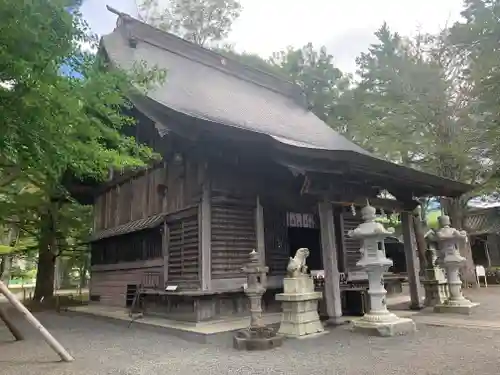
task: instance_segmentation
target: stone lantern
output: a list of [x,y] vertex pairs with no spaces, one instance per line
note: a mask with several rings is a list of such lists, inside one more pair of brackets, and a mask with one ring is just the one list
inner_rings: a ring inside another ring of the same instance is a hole
[[436,242],[435,233],[432,229],[424,235],[425,236],[427,247],[425,254],[426,260],[426,268],[424,272],[425,279],[421,281],[425,289],[425,306],[432,307],[442,304],[449,298],[449,291],[445,273],[438,261],[438,243]]
[[361,267],[368,275],[369,288],[368,293],[370,302],[369,311],[363,317],[358,320],[353,321],[353,330],[362,331],[372,334],[382,336],[391,336],[408,333],[415,331],[415,323],[410,319],[397,317],[396,315],[388,311],[386,304],[386,296],[387,292],[384,287],[383,275],[393,263],[392,260],[388,259],[385,252],[384,239],[394,233],[394,228],[386,229],[381,223],[375,222],[376,216],[376,209],[368,204],[361,211],[364,222],[354,229],[348,232],[349,236],[361,241],[361,247],[360,251],[362,255],[361,259],[357,262],[357,266]]
[[265,350],[280,346],[283,340],[283,336],[279,335],[271,328],[266,327],[263,323],[262,318],[262,297],[266,290],[267,284],[267,277],[268,267],[262,265],[259,255],[254,249],[250,254],[249,259],[249,263],[241,269],[247,275],[247,283],[243,286],[244,292],[248,297],[250,304],[250,326],[246,329],[236,332],[233,342],[235,348],[241,350]]
[[462,241],[467,241],[467,233],[451,227],[449,217],[445,215],[439,217],[439,230],[436,231],[429,237],[438,243],[439,250],[439,254],[437,262],[443,266],[446,270],[449,294],[448,300],[441,304],[437,304],[434,308],[434,312],[444,312],[470,314],[472,309],[480,304],[474,303],[470,301],[463,296],[461,288],[462,284],[459,273],[460,269],[464,265],[466,261],[465,257],[461,256],[459,252],[459,243]]
[[262,297],[266,290],[267,284],[267,273],[269,268],[266,266],[262,266],[258,254],[255,250],[250,253],[250,261],[242,270],[247,276],[247,283],[244,287],[244,292],[248,297],[250,301],[250,328],[257,328],[263,326],[262,319]]

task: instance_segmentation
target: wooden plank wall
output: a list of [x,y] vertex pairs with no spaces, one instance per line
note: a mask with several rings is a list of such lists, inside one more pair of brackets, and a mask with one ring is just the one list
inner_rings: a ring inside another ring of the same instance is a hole
[[99,296],[101,304],[112,306],[125,307],[127,286],[128,284],[137,285],[141,283],[144,273],[149,272],[162,272],[163,268],[163,257],[157,261],[139,262],[135,264],[129,264],[121,269],[109,270],[103,269],[99,270],[97,266],[93,268],[89,287],[91,296]]
[[200,287],[201,275],[201,262],[199,250],[199,232],[198,207],[193,207],[185,212],[180,218],[168,223],[168,284],[179,284],[184,289],[197,289]]
[[[162,165],[147,170],[123,182],[111,187],[97,197],[94,207],[94,227],[96,231],[113,228],[125,223],[152,216],[165,211],[169,213],[181,210],[199,199],[201,193],[202,175],[200,175],[200,164],[188,160],[179,164],[172,164],[168,166]],[[163,207],[163,198],[162,185],[166,187],[166,207]]]
[[343,229],[344,259],[345,264],[347,268],[347,272],[352,271],[361,271],[361,269],[356,266],[356,262],[361,258],[361,254],[359,250],[361,246],[361,241],[352,238],[347,235],[348,231],[355,229],[357,226],[363,222],[359,208],[357,208],[356,216],[353,216],[351,210],[345,208],[342,213],[343,223]]
[[256,201],[241,198],[241,199],[223,203],[219,201],[212,202],[211,211],[211,271],[212,279],[221,279],[242,277],[242,273],[241,269],[248,261],[250,252],[256,249],[256,220],[255,215]]
[[286,210],[270,204],[263,204],[264,222],[264,232],[266,255],[266,264],[269,268],[269,276],[285,275],[290,254],[288,238],[288,228],[286,222]]
[[[118,226],[133,221],[162,213],[170,213],[183,212],[179,219],[169,222],[167,241],[167,252],[153,261],[158,264],[151,268],[151,260],[144,260],[131,263],[127,262],[106,265],[105,269],[100,266],[93,266],[91,281],[92,293],[101,296],[101,303],[116,306],[125,306],[126,284],[139,284],[144,273],[152,271],[164,273],[164,256],[170,262],[167,271],[168,281],[182,285],[182,289],[197,289],[200,285],[200,266],[198,218],[198,210],[196,205],[201,195],[201,186],[204,177],[202,164],[186,160],[179,163],[173,163],[167,167],[163,164],[143,172],[106,190],[97,198],[94,208],[94,230],[98,231]],[[121,241],[119,236],[105,240],[116,245]],[[166,187],[166,200],[162,191],[162,186]],[[194,207],[187,210],[187,217],[184,211],[189,205]]]
[[117,227],[122,224],[151,216],[161,212],[163,195],[158,186],[166,183],[166,167],[162,165],[155,168],[147,170],[132,178],[111,187],[97,197],[94,207],[94,226],[96,231]]

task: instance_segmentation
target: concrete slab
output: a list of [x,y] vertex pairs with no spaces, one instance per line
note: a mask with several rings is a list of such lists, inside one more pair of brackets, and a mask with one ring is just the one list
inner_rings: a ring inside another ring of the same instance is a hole
[[[126,309],[106,306],[88,305],[68,308],[68,312],[78,314],[87,315],[102,319],[126,326],[132,325],[144,329],[148,329],[156,331],[161,331],[186,340],[201,343],[213,343],[227,340],[232,341],[233,332],[249,327],[249,317],[238,317],[215,321],[194,323],[174,321],[163,318],[145,316],[135,320],[130,318]],[[277,327],[280,321],[281,313],[263,314],[263,323],[268,326]]]

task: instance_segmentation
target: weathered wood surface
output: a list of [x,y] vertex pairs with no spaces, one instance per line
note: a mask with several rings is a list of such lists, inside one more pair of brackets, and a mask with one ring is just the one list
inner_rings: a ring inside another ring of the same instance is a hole
[[127,285],[140,285],[142,281],[144,274],[148,272],[163,272],[163,257],[156,260],[147,262],[134,262],[133,264],[113,265],[114,266],[121,266],[122,269],[117,269],[113,270],[102,267],[95,266],[92,271],[89,289],[90,296],[99,296],[100,303],[111,306],[125,307],[126,297]]
[[339,320],[342,315],[341,297],[340,290],[340,276],[339,272],[337,244],[335,232],[334,214],[331,202],[326,201],[319,203],[318,208],[320,219],[320,225],[322,249],[322,256],[325,273],[325,278],[324,297],[326,304],[328,316],[332,323],[338,324]]
[[263,202],[264,228],[264,236],[266,252],[266,264],[269,268],[269,276],[286,275],[286,269],[290,256],[288,236],[288,228],[286,224],[286,210],[271,204],[268,202]]
[[199,230],[198,207],[194,208],[186,212],[186,216],[182,218],[169,223],[168,266],[168,277],[167,284],[172,284],[181,285],[187,289],[200,288],[200,272],[201,262],[199,248],[200,235]]
[[241,269],[248,261],[248,256],[252,250],[256,249],[255,210],[255,201],[251,204],[243,200],[238,203],[212,203],[211,220],[211,247],[212,253],[211,257],[212,263],[211,270],[213,279],[241,277],[242,273]]
[[178,163],[173,162],[168,165],[165,163],[157,165],[153,168],[143,170],[136,175],[113,186],[109,187],[96,198],[94,208],[94,227],[96,231],[113,228],[125,223],[152,216],[163,212],[168,213],[178,211],[199,200],[203,175],[200,176],[200,169],[205,168],[200,164],[186,159]]
[[361,271],[361,269],[355,264],[360,260],[361,256],[360,249],[362,243],[358,240],[348,236],[347,233],[351,230],[355,229],[357,226],[363,222],[358,208],[356,215],[357,216],[353,216],[351,212],[345,209],[342,215],[343,230],[342,237],[343,237],[344,253],[345,258],[344,262],[348,272],[357,271]]

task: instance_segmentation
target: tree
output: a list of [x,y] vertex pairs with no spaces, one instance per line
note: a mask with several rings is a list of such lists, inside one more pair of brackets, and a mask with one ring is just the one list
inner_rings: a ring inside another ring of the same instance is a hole
[[221,41],[227,36],[231,29],[232,23],[239,17],[241,10],[241,6],[238,0],[170,0],[166,6],[161,7],[158,0],[144,0],[138,4],[140,20],[165,31],[173,33],[189,41],[202,46],[208,46]]
[[331,125],[333,124],[333,119],[336,115],[335,110],[339,102],[340,97],[349,85],[349,77],[345,75],[337,68],[333,65],[333,56],[327,53],[325,47],[321,47],[318,51],[310,42],[308,44],[299,49],[288,48],[287,50],[273,54],[269,62],[271,66],[279,67],[283,73],[293,82],[302,88],[303,92],[312,112],[316,114],[322,120]]
[[[500,40],[500,0],[464,0],[465,8],[461,14],[464,20],[456,23],[451,29],[450,42],[456,47],[456,52],[462,55],[466,61],[468,69],[464,73],[467,78],[475,83],[475,92],[478,96],[484,112],[487,112],[490,121],[498,122],[500,102],[498,94],[500,90],[500,77],[499,64],[500,52],[497,47]],[[490,113],[492,108],[498,109]]]
[[[485,120],[484,112],[479,108],[475,88],[475,83],[466,77],[467,66],[462,55],[458,54],[454,45],[450,43],[448,29],[437,35],[419,35],[412,39],[392,33],[385,23],[376,33],[378,41],[357,59],[358,70],[361,80],[349,97],[356,99],[350,103],[350,116],[346,117],[348,132],[357,142],[379,155],[395,162],[429,172],[439,176],[472,184],[484,186],[497,167],[500,155],[497,151],[500,138],[492,138],[491,124]],[[468,200],[474,195],[466,194],[455,201],[446,200],[442,202],[456,227],[463,228]],[[466,271],[469,282],[474,280],[472,257],[470,247],[461,249],[468,261]]]
[[[61,230],[56,226],[63,221],[61,210],[70,198],[61,183],[63,176],[69,173],[77,178],[92,178],[98,181],[106,178],[110,168],[120,169],[142,165],[154,156],[150,149],[137,143],[133,137],[125,137],[120,130],[136,122],[122,110],[130,106],[127,96],[130,90],[144,90],[165,76],[164,71],[138,63],[130,72],[110,68],[103,57],[81,50],[82,43],[97,48],[97,38],[91,34],[77,10],[68,11],[67,6],[75,4],[62,0],[40,0],[32,2],[21,2],[13,0],[0,0],[0,12],[3,21],[0,26],[0,82],[4,83],[0,89],[0,108],[2,115],[0,124],[0,193],[9,188],[13,182],[20,181],[33,187],[32,198],[38,200],[35,222],[39,251],[36,298],[49,297],[53,294],[53,281],[54,260],[61,246]],[[62,63],[69,66],[76,76],[70,77],[59,74]],[[1,218],[16,222],[22,216],[15,212]]]
[[214,51],[219,53],[229,58],[237,61],[246,65],[267,73],[279,76],[285,79],[289,79],[287,72],[277,65],[267,59],[263,58],[257,54],[253,53],[243,52],[238,52],[235,50],[233,45],[227,45],[227,44],[219,48],[213,48]]

